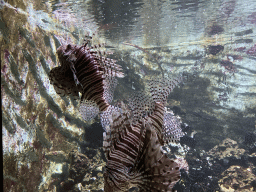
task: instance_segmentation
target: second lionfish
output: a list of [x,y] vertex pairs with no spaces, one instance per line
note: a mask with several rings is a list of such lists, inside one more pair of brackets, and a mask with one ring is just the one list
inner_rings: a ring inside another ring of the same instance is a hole
[[58,67],[53,68],[50,72],[49,76],[51,84],[53,84],[55,90],[60,96],[71,95],[77,99],[79,97],[79,93],[81,93],[80,113],[85,120],[90,120],[94,118],[99,112],[107,109],[109,105],[113,98],[113,93],[117,83],[116,77],[122,77],[124,76],[119,65],[117,65],[115,60],[107,58],[101,55],[99,51],[94,51],[97,46],[93,47],[89,46],[90,41],[86,41],[84,45],[80,46],[74,45],[69,44],[60,46],[57,50],[58,57],[61,65]]
[[149,191],[153,192],[160,191],[171,191],[176,182],[180,180],[180,173],[178,164],[173,160],[169,159],[162,149],[162,145],[177,141],[185,134],[181,130],[179,118],[166,110],[165,106],[167,97],[171,91],[180,80],[151,80],[148,84],[148,91],[137,93],[129,99],[128,106],[123,103],[118,107],[111,106],[101,114],[101,118],[102,124],[106,131],[104,135],[103,147],[107,161],[106,169],[104,174],[105,184],[104,192],[127,191],[132,187],[137,187],[142,191]]

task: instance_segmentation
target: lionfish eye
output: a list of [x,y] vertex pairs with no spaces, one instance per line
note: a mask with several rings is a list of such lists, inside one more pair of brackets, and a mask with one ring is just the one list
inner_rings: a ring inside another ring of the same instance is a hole
[[67,51],[71,49],[71,44],[68,44],[66,50],[64,51]]

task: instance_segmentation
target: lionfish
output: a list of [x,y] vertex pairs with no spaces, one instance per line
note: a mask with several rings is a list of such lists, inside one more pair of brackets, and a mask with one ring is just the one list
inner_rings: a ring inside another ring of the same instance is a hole
[[105,129],[103,137],[103,148],[107,161],[106,168],[104,174],[104,192],[127,191],[133,187],[137,187],[142,191],[171,191],[176,182],[180,180],[180,172],[178,164],[173,160],[169,159],[162,149],[162,145],[172,142],[176,142],[185,134],[181,131],[180,120],[172,113],[167,111],[165,106],[168,95],[179,81],[180,79],[175,80],[151,80],[148,84],[148,91],[138,93],[130,97],[127,105],[122,102],[120,107],[115,106],[111,106],[101,114],[101,119],[102,125]]
[[106,168],[104,174],[104,188],[105,192],[127,191],[132,187],[137,187],[142,191],[171,191],[176,182],[180,180],[180,172],[178,164],[173,160],[169,159],[162,149],[162,146],[171,142],[178,142],[180,137],[184,134],[181,130],[181,121],[171,111],[167,111],[165,106],[168,96],[175,86],[180,82],[182,78],[172,79],[155,79],[148,81],[145,92],[140,92],[133,95],[128,100],[128,104],[122,103],[118,106],[109,105],[113,98],[113,91],[117,83],[115,77],[124,77],[120,66],[115,63],[115,61],[104,57],[96,51],[92,47],[88,46],[88,42],[81,46],[68,44],[60,46],[57,51],[58,56],[61,66],[52,69],[49,75],[50,81],[53,85],[57,94],[64,96],[69,94],[78,99],[81,92],[80,112],[85,120],[92,119],[101,111],[101,123],[106,132],[103,135],[103,148],[107,161]]
[[99,51],[95,51],[96,46],[93,47],[89,46],[90,42],[89,40],[86,40],[84,45],[80,46],[74,45],[69,44],[60,46],[57,50],[57,54],[61,65],[52,69],[49,75],[50,83],[54,85],[55,92],[61,96],[69,95],[73,95],[75,99],[79,99],[79,93],[81,93],[80,112],[82,116],[85,120],[90,120],[94,118],[99,112],[107,109],[109,105],[113,98],[113,93],[117,83],[116,77],[123,77],[124,75],[121,71],[121,67],[117,64],[115,60],[104,57]]

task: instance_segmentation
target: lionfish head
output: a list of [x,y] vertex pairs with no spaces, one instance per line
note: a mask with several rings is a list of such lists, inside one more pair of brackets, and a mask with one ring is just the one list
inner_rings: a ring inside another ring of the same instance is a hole
[[75,55],[74,53],[77,47],[76,45],[68,44],[69,45],[63,44],[65,45],[61,45],[57,50],[57,54],[61,65],[62,66],[66,65],[64,64],[71,65],[67,63],[70,61],[75,61],[76,57],[75,59]]
[[56,67],[51,70],[49,75],[51,84],[53,84],[55,89],[56,93],[62,96],[71,94],[77,98],[79,97],[79,92],[81,93],[80,102],[80,111],[82,118],[87,121],[92,119],[101,111],[105,111],[109,107],[109,103],[112,101],[113,97],[114,90],[117,84],[116,77],[123,77],[122,69],[121,66],[117,65],[115,60],[106,58],[100,54],[94,49],[98,46],[91,47],[89,47],[87,43],[81,46],[69,44],[60,46],[57,50],[57,54],[59,59],[60,65],[59,67]]

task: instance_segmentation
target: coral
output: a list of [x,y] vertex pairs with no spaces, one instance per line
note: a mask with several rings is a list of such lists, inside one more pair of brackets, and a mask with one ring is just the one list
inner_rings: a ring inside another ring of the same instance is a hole
[[56,186],[62,191],[66,190],[71,191],[77,190],[82,191],[95,190],[99,190],[103,189],[103,182],[104,184],[103,178],[102,169],[105,165],[105,163],[100,156],[101,156],[100,151],[96,151],[96,154],[91,158],[77,151],[71,151],[68,156],[67,163],[68,161],[68,167],[66,175],[66,177],[61,181],[53,183],[51,184]]
[[[82,127],[86,126],[84,122],[78,118],[71,100],[65,99],[58,99],[54,100],[57,96],[49,82],[48,75],[50,69],[55,65],[57,56],[55,48],[60,44],[58,40],[52,32],[52,24],[48,14],[41,11],[32,10],[34,7],[27,7],[31,16],[26,13],[26,2],[20,1],[15,5],[11,5],[5,2],[1,11],[1,21],[4,27],[0,29],[4,36],[1,40],[2,49],[6,51],[1,52],[1,94],[2,98],[3,146],[4,164],[9,165],[4,170],[4,190],[9,191],[30,191],[47,190],[55,175],[61,175],[57,172],[63,169],[56,169],[61,167],[65,168],[65,163],[55,163],[56,159],[52,158],[47,159],[45,155],[55,150],[65,153],[78,147],[78,143],[82,143],[82,138],[84,131]],[[54,33],[63,36],[64,31],[58,30],[59,31]],[[47,25],[46,19],[50,22]]]

